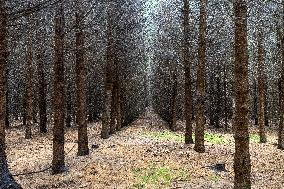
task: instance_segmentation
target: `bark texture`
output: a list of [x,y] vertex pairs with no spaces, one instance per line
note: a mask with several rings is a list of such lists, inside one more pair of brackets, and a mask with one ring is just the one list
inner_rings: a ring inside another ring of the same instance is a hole
[[264,143],[267,141],[265,133],[265,85],[264,66],[264,60],[265,62],[264,55],[265,57],[264,53],[265,53],[263,45],[263,38],[261,29],[258,30],[260,30],[258,33],[258,89],[259,95],[258,93],[259,99],[258,103],[259,117],[258,115],[259,122],[258,120],[259,125],[259,129],[260,143]]
[[235,14],[235,95],[236,105],[234,123],[233,127],[234,127],[235,150],[234,159],[234,170],[235,174],[234,183],[234,189],[251,189],[251,182],[250,178],[251,172],[251,165],[249,149],[249,143],[248,120],[248,97],[249,93],[248,80],[248,60],[247,27],[247,5],[245,0],[236,0],[234,4]]
[[22,189],[20,185],[16,183],[11,174],[8,168],[8,167],[5,150],[5,129],[6,109],[7,104],[6,101],[6,92],[7,88],[6,81],[7,57],[7,18],[5,6],[5,2],[4,0],[0,0],[0,188],[3,189]]
[[77,104],[76,115],[78,127],[78,155],[80,156],[89,155],[88,141],[87,122],[86,91],[86,71],[84,59],[85,52],[84,45],[84,33],[83,29],[84,25],[83,23],[84,17],[83,12],[80,6],[78,1],[77,1],[76,24],[77,28],[76,37],[76,95],[77,97],[76,102]]
[[185,72],[185,118],[186,122],[185,137],[185,143],[187,144],[191,144],[193,143],[193,139],[192,116],[192,96],[191,75],[191,66],[189,50],[190,49],[189,38],[189,31],[190,33],[189,26],[189,4],[188,0],[183,0],[183,4],[184,8],[183,16],[184,20],[183,19],[184,39],[183,57]]
[[61,0],[56,10],[55,19],[55,45],[54,49],[55,53],[54,72],[54,92],[53,101],[54,117],[53,140],[53,151],[52,170],[53,174],[57,174],[63,172],[65,168],[64,140],[64,129],[65,107],[65,100],[64,102],[65,97],[64,90],[65,90],[64,83],[65,85],[64,78],[64,28],[63,30],[64,24],[64,14],[63,9],[62,0]]
[[278,133],[278,148],[283,150],[284,148],[284,91],[283,93],[284,89],[284,0],[282,0],[282,8],[283,10],[282,15],[283,13],[282,22],[282,26],[283,24],[282,31],[281,41],[282,57],[281,73],[280,86],[280,121]]
[[114,60],[113,49],[113,45],[114,43],[113,38],[113,34],[112,29],[113,31],[112,14],[112,7],[110,6],[108,10],[108,20],[107,37],[108,41],[107,48],[106,56],[105,75],[104,97],[104,101],[103,116],[102,124],[101,137],[104,139],[108,138],[110,134],[111,115],[112,101],[113,82],[112,75],[112,69]]
[[26,123],[25,137],[26,139],[30,139],[32,136],[31,127],[32,129],[33,121],[33,83],[32,79],[33,75],[32,60],[32,41],[31,36],[32,38],[31,31],[30,29],[28,36],[27,56],[26,71],[26,120],[27,118]]
[[204,139],[204,133],[205,117],[204,113],[205,109],[205,70],[206,48],[206,44],[205,40],[206,30],[206,8],[207,0],[200,0],[200,15],[199,36],[199,42],[198,57],[198,61],[197,82],[197,113],[196,118],[195,139],[195,143],[194,150],[201,153],[205,152]]

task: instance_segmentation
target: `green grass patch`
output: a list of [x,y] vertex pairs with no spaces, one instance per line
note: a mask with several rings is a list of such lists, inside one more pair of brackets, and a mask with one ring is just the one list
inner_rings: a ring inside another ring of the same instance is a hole
[[214,182],[219,182],[221,179],[221,177],[217,175],[211,175],[213,176],[209,176],[209,180],[213,181]]
[[138,189],[149,188],[163,188],[170,187],[173,181],[185,181],[189,180],[189,175],[187,174],[187,170],[183,169],[172,169],[168,167],[161,167],[153,165],[145,169],[136,169],[132,170],[136,183],[131,187],[134,188]]
[[260,136],[257,134],[250,134],[249,136],[250,142],[257,143],[261,142],[260,141]]
[[[157,132],[157,131],[155,132],[147,132],[143,133],[143,137],[144,135],[145,137],[157,140],[165,141],[166,140],[170,141],[183,142],[185,139],[184,135],[169,131]],[[214,144],[228,144],[230,143],[224,136],[210,133],[205,133],[205,141]],[[195,138],[193,134],[193,138],[195,141]]]

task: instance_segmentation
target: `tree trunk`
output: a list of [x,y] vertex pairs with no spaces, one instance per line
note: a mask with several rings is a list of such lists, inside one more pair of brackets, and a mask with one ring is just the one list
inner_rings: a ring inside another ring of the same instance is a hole
[[6,76],[7,62],[7,57],[8,53],[7,48],[7,17],[6,13],[5,2],[4,0],[0,0],[0,188],[3,189],[22,189],[20,185],[16,183],[11,174],[8,168],[8,167],[5,150],[5,128],[6,108],[7,104],[6,100],[6,96],[5,96],[7,88],[6,82],[7,82]]
[[254,125],[258,125],[258,106],[257,106],[258,104],[257,85],[256,79],[254,79],[253,86],[254,90],[253,88],[253,115]]
[[71,127],[72,117],[72,100],[71,96],[72,94],[70,80],[68,84],[67,83],[66,100],[66,118],[65,123],[66,127],[70,128]]
[[57,9],[56,7],[55,22],[55,44],[54,49],[55,53],[54,74],[54,94],[53,99],[54,117],[53,140],[53,151],[52,170],[52,174],[56,174],[64,172],[65,166],[64,142],[64,129],[65,107],[65,97],[64,90],[65,92],[64,81],[64,19],[63,2],[64,1],[60,0]]
[[176,123],[177,121],[177,71],[176,66],[174,62],[170,63],[175,65],[173,65],[172,76],[172,85],[171,90],[170,109],[170,114],[171,118],[170,123],[170,128],[172,131],[176,131],[177,129]]
[[185,143],[188,144],[192,144],[194,143],[193,138],[192,117],[192,96],[191,75],[191,66],[189,50],[190,46],[189,41],[189,4],[188,0],[183,0],[183,4],[184,8],[183,16],[184,20],[183,19],[184,39],[183,57],[185,72],[185,118],[186,122],[185,137]]
[[259,129],[260,143],[266,143],[267,139],[266,140],[265,129],[265,86],[264,67],[264,60],[265,62],[264,53],[263,40],[262,31],[258,31],[258,89],[259,95],[258,93],[259,99],[258,107],[259,113],[259,117],[258,115],[259,122],[258,120],[259,125]]
[[88,142],[87,121],[86,88],[86,69],[84,59],[85,52],[84,45],[84,33],[83,29],[84,25],[83,23],[84,18],[84,14],[81,7],[80,6],[79,2],[77,0],[76,24],[77,28],[76,37],[76,81],[77,109],[76,113],[78,128],[78,155],[81,156],[88,155],[89,153]]
[[236,105],[234,123],[233,127],[234,127],[235,150],[234,159],[234,170],[235,174],[234,183],[234,189],[251,189],[251,182],[250,178],[251,170],[251,165],[249,147],[248,117],[248,97],[249,93],[248,80],[248,55],[247,32],[247,5],[245,0],[236,0],[234,4],[235,14],[235,93]]
[[224,80],[223,78],[224,82],[223,80],[224,84],[224,117],[225,121],[224,125],[225,123],[224,128],[226,132],[228,129],[228,101],[227,97],[228,99],[227,94],[227,75],[226,64],[224,64]]
[[284,0],[282,0],[282,8],[283,10],[282,15],[283,13],[282,21],[282,25],[283,25],[282,29],[281,44],[282,54],[281,77],[281,82],[280,86],[281,90],[280,95],[281,95],[280,100],[280,121],[278,133],[278,148],[284,150]]
[[42,54],[41,53],[43,52],[39,52],[38,55],[38,69],[39,87],[39,114],[40,118],[39,127],[41,133],[47,133],[47,115],[46,95],[46,84],[44,72],[44,67]]
[[206,48],[206,44],[205,40],[206,30],[206,8],[207,0],[200,0],[200,15],[199,36],[199,40],[198,59],[198,63],[197,84],[197,115],[196,119],[195,138],[195,145],[194,147],[195,151],[202,153],[205,152],[204,139],[204,135],[205,117],[204,113],[205,103],[205,70]]
[[107,50],[106,54],[107,58],[105,68],[105,76],[104,97],[104,103],[103,114],[102,127],[101,136],[104,140],[105,139],[109,138],[110,130],[110,121],[112,101],[113,82],[112,75],[113,71],[112,69],[114,61],[113,50],[113,42],[114,44],[112,29],[113,31],[112,14],[112,9],[111,4],[108,10],[108,14],[107,19],[108,22],[107,35],[108,42],[107,46]]
[[6,91],[5,95],[6,101],[6,109],[5,124],[5,128],[10,128],[9,113],[9,91],[8,80],[9,72],[7,67],[6,70]]
[[[29,32],[28,38],[27,56],[26,73],[26,97],[27,101],[26,108],[26,116],[27,122],[26,126],[25,137],[26,139],[30,139],[32,137],[32,133],[31,129],[33,124],[33,86],[32,78],[33,76],[32,59],[32,37],[30,33]],[[32,31],[28,31],[30,32]]]

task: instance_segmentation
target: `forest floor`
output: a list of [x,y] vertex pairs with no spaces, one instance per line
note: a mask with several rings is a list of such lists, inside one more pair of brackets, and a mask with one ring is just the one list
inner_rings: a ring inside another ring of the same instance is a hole
[[[40,173],[14,177],[25,189],[46,189],[53,188],[76,189],[80,188],[93,189],[124,189],[147,188],[152,189],[159,188],[163,189],[170,188],[195,189],[202,188],[233,188],[233,164],[234,144],[233,135],[213,129],[207,128],[205,137],[206,141],[206,152],[202,154],[196,153],[193,149],[193,145],[184,145],[183,140],[183,132],[178,132],[174,133],[166,130],[165,123],[157,115],[148,112],[130,126],[117,133],[106,140],[100,139],[100,128],[101,123],[89,124],[89,140],[90,146],[95,144],[99,145],[99,149],[91,149],[89,156],[79,158],[76,154],[77,144],[76,146],[77,133],[75,128],[68,129],[66,132],[66,143],[65,147],[66,155],[66,163],[67,171],[59,175],[51,175],[50,170]],[[17,174],[44,169],[50,166],[52,158],[52,132],[46,135],[39,134],[35,129],[33,139],[29,140],[24,139],[24,129],[20,127],[7,130],[7,151],[8,161],[12,174]],[[252,128],[250,138],[251,143],[250,145],[252,164],[252,181],[254,189],[265,188],[282,189],[284,185],[284,152],[277,149],[275,145],[276,141],[276,134],[272,131],[268,131],[268,143],[260,145],[257,141],[256,128]],[[217,164],[225,164],[225,171],[221,171],[211,167]],[[179,122],[178,126],[182,127],[185,123]]]

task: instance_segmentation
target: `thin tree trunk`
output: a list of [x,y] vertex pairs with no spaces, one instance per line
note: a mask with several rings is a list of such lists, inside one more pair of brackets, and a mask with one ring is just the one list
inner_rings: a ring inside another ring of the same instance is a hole
[[85,38],[83,29],[84,25],[83,23],[84,21],[84,14],[81,7],[80,8],[80,4],[77,0],[76,25],[77,25],[76,40],[76,89],[77,101],[76,99],[77,105],[77,112],[76,118],[77,116],[78,132],[78,155],[81,156],[88,155],[89,153],[88,143],[87,120],[87,109],[86,100],[87,102],[86,95],[86,68],[84,58],[85,54],[84,43]]
[[53,100],[54,116],[53,139],[53,152],[52,169],[52,173],[57,174],[65,171],[65,166],[64,142],[64,129],[65,107],[65,94],[64,89],[65,91],[64,83],[65,85],[64,78],[64,19],[63,2],[64,1],[60,0],[58,6],[56,10],[55,21],[55,45],[54,49],[55,53],[54,74],[54,93]]
[[260,143],[266,143],[267,139],[266,140],[265,129],[265,86],[264,67],[264,60],[265,62],[264,55],[265,57],[264,53],[263,40],[262,32],[260,31],[259,30],[258,37],[258,89],[259,95],[258,93],[259,99],[258,103],[259,117],[258,115],[259,122],[258,120],[259,125],[259,129]]
[[[172,77],[173,79],[171,95],[171,109],[170,107],[171,114],[170,112],[171,117],[170,124],[170,128],[172,131],[176,131],[177,129],[176,123],[177,121],[177,74],[176,65],[172,66],[174,67],[173,73],[173,77]],[[171,63],[174,64],[176,63]]]
[[280,121],[278,133],[278,148],[283,150],[284,148],[284,0],[282,0],[282,8],[283,10],[282,15],[283,13],[282,22],[282,26],[283,24],[282,31],[281,41],[282,57],[281,74],[281,78],[280,82],[281,82],[280,86],[281,90],[280,95],[281,95],[280,100]]
[[67,83],[66,100],[66,118],[65,123],[66,127],[70,128],[71,127],[72,117],[72,100],[71,96],[72,94],[70,80],[68,84]]
[[193,138],[192,117],[192,96],[191,75],[191,66],[189,50],[190,46],[189,41],[189,4],[188,0],[183,0],[184,12],[184,21],[183,25],[184,33],[184,46],[183,50],[184,52],[183,57],[185,72],[185,118],[186,122],[185,137],[185,143],[188,144],[192,144],[194,143]]
[[205,70],[206,48],[206,44],[205,40],[206,30],[206,8],[207,0],[200,0],[200,10],[199,41],[198,58],[197,89],[197,115],[196,119],[195,138],[195,143],[194,150],[201,153],[205,152],[204,139],[204,135],[205,117],[204,113],[205,105]]
[[38,55],[38,69],[39,87],[39,112],[40,120],[39,124],[40,132],[43,133],[47,133],[47,116],[46,93],[46,83],[45,79],[44,70],[43,58],[41,54],[43,52],[39,52]]
[[114,86],[113,84],[112,97],[111,107],[110,128],[110,133],[111,135],[115,133],[116,129],[116,122],[117,114],[116,116],[117,110],[116,111],[117,107],[117,82],[115,81],[113,82]]
[[223,80],[224,84],[224,113],[225,121],[225,125],[224,127],[226,132],[228,129],[228,106],[227,91],[227,77],[226,64],[224,64],[224,80],[223,78],[224,82]]
[[108,42],[106,55],[107,57],[107,61],[105,67],[105,78],[104,97],[104,101],[103,116],[102,125],[101,136],[104,140],[105,139],[109,138],[110,130],[110,126],[112,99],[113,82],[112,75],[112,69],[114,60],[113,51],[113,43],[114,43],[113,39],[113,35],[112,31],[113,27],[112,18],[112,8],[111,4],[108,10],[108,23],[107,34]]
[[253,88],[253,113],[254,125],[258,125],[258,102],[257,87],[258,89],[256,79],[254,79],[253,86],[254,90]]
[[234,125],[233,125],[235,134],[234,135],[235,143],[234,166],[234,171],[235,175],[234,182],[234,189],[251,189],[251,182],[250,178],[251,170],[251,165],[249,147],[248,117],[248,97],[249,93],[248,80],[248,55],[247,32],[247,5],[245,0],[236,0],[234,4],[235,14],[235,90],[236,108],[235,112]]
[[[30,139],[32,137],[32,133],[31,129],[33,124],[33,86],[32,78],[33,76],[32,61],[32,44],[31,33],[29,33],[28,36],[27,58],[26,75],[26,95],[27,100],[26,109],[26,114],[27,122],[26,126],[25,137],[26,139]],[[31,32],[31,31],[32,30],[28,31]]]
[[122,124],[121,108],[121,90],[119,82],[120,81],[118,77],[117,92],[117,108],[116,106],[117,110],[116,108],[117,113],[116,114],[117,118],[117,122],[116,127],[117,131],[121,130]]
[[5,95],[6,101],[6,111],[5,122],[5,126],[6,128],[10,128],[9,113],[9,90],[8,81],[9,71],[7,67],[6,69],[6,91]]

